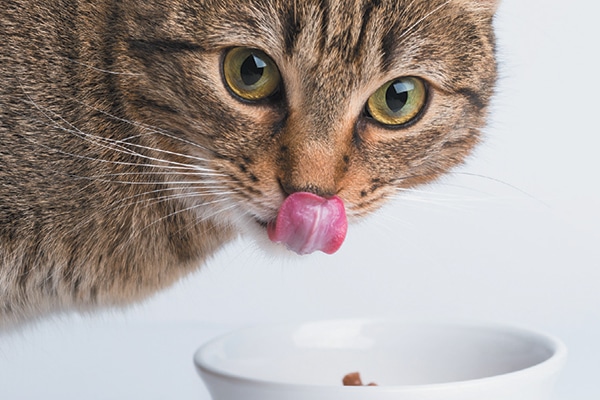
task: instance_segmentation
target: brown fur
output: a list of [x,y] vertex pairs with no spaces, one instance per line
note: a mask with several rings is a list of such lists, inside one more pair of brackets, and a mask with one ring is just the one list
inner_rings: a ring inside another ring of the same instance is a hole
[[[195,269],[247,224],[256,228],[274,218],[287,193],[307,190],[324,196],[339,195],[346,204],[350,218],[369,214],[401,188],[429,182],[461,162],[477,142],[495,81],[494,40],[491,24],[496,2],[492,0],[174,0],[167,2],[128,0],[4,0],[0,12],[0,292],[0,326],[54,311],[120,305],[146,297]],[[232,45],[263,49],[278,65],[283,79],[283,92],[278,102],[251,104],[235,99],[223,85],[220,68],[223,52]],[[429,103],[419,120],[401,129],[388,129],[366,118],[362,110],[369,96],[384,83],[399,76],[418,76],[428,81]]]

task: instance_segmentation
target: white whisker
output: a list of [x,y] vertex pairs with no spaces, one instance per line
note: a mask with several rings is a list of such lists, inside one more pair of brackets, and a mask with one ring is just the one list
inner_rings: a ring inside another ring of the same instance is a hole
[[[199,222],[205,221],[210,218],[215,218],[220,214],[226,212],[238,207],[235,204],[225,208],[219,209],[209,215],[205,216],[199,220],[180,227],[177,232],[181,232],[185,230],[193,228],[193,226]],[[247,211],[244,211],[242,215],[238,215],[235,219],[230,219],[230,223],[234,224],[238,222],[244,215],[248,215],[251,214]],[[211,227],[211,231],[217,229],[217,225]]]
[[[218,197],[236,194],[236,191],[208,191],[204,192],[177,193],[148,199],[149,198],[142,198],[126,203],[123,200],[113,204],[110,210],[113,211],[134,206],[149,207],[162,203],[177,200],[193,199],[196,198],[198,199],[208,197]],[[213,202],[201,203],[194,205],[200,207],[204,205],[209,205],[214,203]],[[132,199],[137,196],[133,196],[129,199]]]
[[[197,192],[183,193],[179,193],[157,197],[146,202],[146,205],[149,206],[173,200],[187,199],[209,197],[217,197],[229,195],[233,195],[237,193],[237,191],[208,191],[204,192]],[[197,205],[211,204],[211,202],[207,203],[199,204]]]
[[[170,176],[177,173],[177,168],[174,168],[174,171],[157,171],[135,172],[123,172],[107,174],[92,175],[85,177],[91,179],[96,179],[112,177],[125,176],[146,176],[148,175],[159,176],[163,175]],[[215,172],[201,172],[203,171],[196,172],[184,170],[179,173],[192,177],[229,177],[229,175],[221,173]],[[203,182],[211,182],[211,181],[202,181]],[[218,182],[225,182],[223,181],[218,181]],[[232,180],[227,182],[233,182]],[[213,182],[217,182],[217,181],[212,181]]]
[[497,200],[497,197],[491,195],[487,195],[484,197],[478,197],[447,193],[438,193],[421,190],[398,188],[396,190],[397,197],[408,200],[413,199],[427,201],[440,201],[456,203],[467,202],[473,203],[476,202],[487,202]]
[[455,202],[442,201],[419,198],[404,197],[400,196],[401,197],[395,197],[396,201],[401,201],[403,205],[408,206],[417,207],[425,205],[428,206],[435,206],[442,209],[447,209],[457,211],[459,210],[464,211],[471,209],[467,204],[462,204]]
[[459,175],[476,178],[489,181],[495,183],[501,184],[501,185],[517,192],[527,197],[548,208],[551,208],[551,206],[542,200],[536,197],[524,190],[518,187],[500,179],[491,177],[484,175],[475,173],[467,172],[461,172],[453,171],[449,174]]
[[[70,157],[79,158],[85,160],[114,165],[131,166],[148,168],[171,169],[176,170],[188,169],[193,171],[196,168],[193,166],[167,166],[163,165],[143,164],[131,162],[117,161],[113,160],[109,160],[77,154],[58,149],[35,141],[27,137],[25,139],[38,146],[43,147],[47,149]],[[59,128],[64,129],[63,126]],[[85,177],[79,177],[82,178],[87,178]]]
[[[26,137],[31,143],[68,156],[87,160],[116,165],[141,167],[148,168],[155,168],[179,171],[181,170],[201,172],[206,171],[214,176],[226,176],[207,168],[164,160],[146,156],[133,151],[121,150],[112,146],[104,145],[92,140],[83,138],[83,139],[96,145],[102,148],[142,158],[149,159],[161,163],[170,163],[175,165],[142,164],[137,163],[102,159],[68,152],[36,142],[30,138]],[[47,124],[45,125],[55,127],[64,131],[75,134],[80,132],[70,130],[55,123],[53,125]],[[190,173],[194,174],[194,172],[185,172]]]
[[133,126],[139,127],[148,132],[141,134],[134,135],[120,140],[122,142],[128,142],[133,139],[141,137],[145,135],[156,134],[164,136],[181,142],[188,145],[199,148],[205,151],[211,151],[199,144],[183,138],[174,135],[160,128],[138,122],[122,118],[109,113],[94,106],[90,105],[75,98],[71,99],[79,104],[91,109],[117,121],[126,123]]
[[[157,189],[137,194],[120,199],[117,203],[113,203],[113,205],[125,201],[134,199],[139,197],[148,196],[160,193],[176,191],[180,191],[183,189],[179,187],[164,187],[166,188]],[[202,189],[213,190],[233,190],[224,185],[222,186],[192,186],[187,189],[192,190],[196,189],[198,190]]]
[[[229,201],[228,199],[219,199],[205,203],[196,204],[192,206],[179,210],[175,211],[164,216],[145,226],[141,231],[145,230],[158,223],[166,219],[171,218],[179,214],[195,210],[199,208],[217,204],[222,203]],[[218,209],[216,213],[207,216],[203,216],[199,221],[200,222],[204,221],[215,216],[220,213],[228,210],[237,206],[233,205],[224,209]]]
[[[59,115],[52,112],[60,121],[68,125],[71,129],[59,124],[57,120],[53,118],[26,93],[22,87],[25,96],[30,100],[25,102],[32,105],[45,117],[52,122],[52,126],[62,130],[66,132],[71,133],[99,147],[129,155],[135,156],[156,162],[169,164],[185,168],[192,168],[198,170],[204,168],[198,166],[157,158],[145,155],[126,147],[122,146],[123,142],[87,133],[82,131]],[[193,159],[197,161],[206,162],[205,159],[193,156],[173,152],[161,149],[153,148],[128,142],[127,145],[144,149]],[[103,144],[99,142],[104,142],[109,144]]]

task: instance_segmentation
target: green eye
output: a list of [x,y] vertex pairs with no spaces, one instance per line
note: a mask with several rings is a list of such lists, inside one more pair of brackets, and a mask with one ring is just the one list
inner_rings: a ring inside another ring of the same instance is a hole
[[273,60],[262,51],[248,48],[238,47],[230,50],[225,56],[223,64],[223,72],[225,80],[230,89],[237,95],[245,100],[256,101],[264,99],[276,93],[280,86],[281,80],[279,71]]
[[413,77],[403,77],[388,82],[377,90],[368,100],[367,105],[367,110],[370,116],[377,121],[382,124],[390,126],[398,126],[406,124],[416,118],[425,105],[427,96],[427,92],[425,84],[421,79]]

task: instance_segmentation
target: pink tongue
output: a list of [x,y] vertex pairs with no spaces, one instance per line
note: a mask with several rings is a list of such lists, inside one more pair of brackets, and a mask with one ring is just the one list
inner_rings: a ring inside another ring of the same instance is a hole
[[336,252],[341,246],[345,238],[347,230],[347,221],[343,201],[337,196],[327,199],[307,192],[297,192],[289,196],[283,203],[279,211],[277,220],[268,224],[268,234],[271,241],[284,244],[291,250],[301,255],[308,254],[319,250],[329,254]]

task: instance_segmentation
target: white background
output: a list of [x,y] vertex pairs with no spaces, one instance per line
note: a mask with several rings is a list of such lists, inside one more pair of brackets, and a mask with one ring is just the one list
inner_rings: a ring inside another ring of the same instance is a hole
[[558,400],[600,399],[600,147],[599,8],[592,0],[505,0],[500,8],[497,23],[502,77],[485,141],[466,165],[437,184],[399,200],[360,225],[352,226],[343,249],[334,256],[319,255],[282,260],[266,256],[251,242],[241,241],[227,248],[199,272],[147,302],[124,311],[114,311],[91,317],[67,317],[42,323],[18,333],[0,335],[0,399],[130,399],[207,399],[206,392],[194,372],[191,359],[194,348],[218,333],[257,322],[379,316],[398,318],[460,318],[515,323],[550,332],[564,340],[570,351],[569,362],[556,391]]

